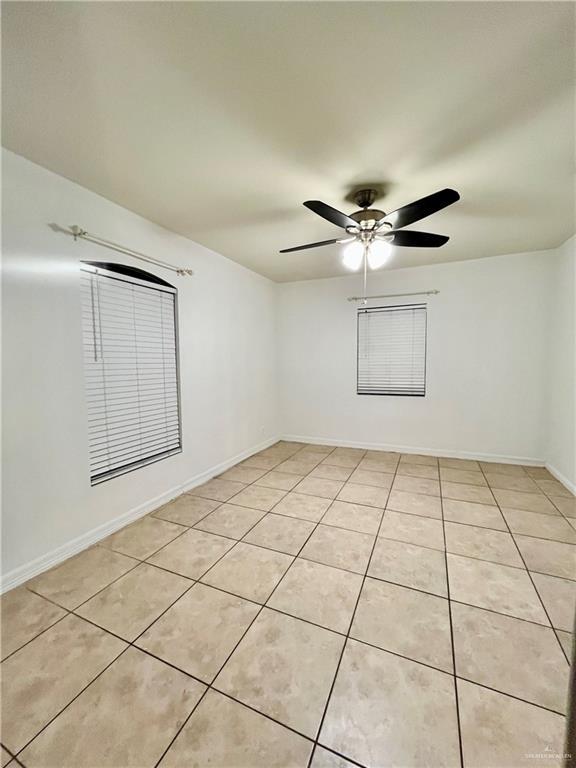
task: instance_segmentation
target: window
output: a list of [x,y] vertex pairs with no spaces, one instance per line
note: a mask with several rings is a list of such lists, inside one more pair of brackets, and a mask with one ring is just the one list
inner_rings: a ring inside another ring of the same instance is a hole
[[121,265],[90,262],[83,265],[81,275],[84,359],[89,435],[90,478],[93,485],[181,451],[176,312],[176,289],[153,275],[138,269]]
[[373,395],[425,396],[426,364],[426,304],[365,308],[358,311],[358,332],[357,393]]

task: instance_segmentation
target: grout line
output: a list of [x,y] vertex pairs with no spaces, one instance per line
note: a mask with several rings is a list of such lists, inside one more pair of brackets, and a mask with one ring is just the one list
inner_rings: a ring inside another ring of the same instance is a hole
[[[444,562],[448,603],[448,609],[450,636],[451,646],[455,703],[455,709],[457,725],[460,760],[460,765],[463,768],[464,764],[464,755],[462,735],[462,728],[460,714],[458,687],[456,673],[456,654],[454,640],[454,635],[452,611],[452,601],[450,595],[450,580],[448,566],[448,556],[446,538],[446,528],[444,515],[443,498],[441,493],[440,498],[444,544]],[[442,480],[440,480],[440,490],[442,493]]]

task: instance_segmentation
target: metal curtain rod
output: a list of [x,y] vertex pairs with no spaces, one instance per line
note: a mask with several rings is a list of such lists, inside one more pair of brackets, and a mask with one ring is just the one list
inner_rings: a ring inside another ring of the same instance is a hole
[[75,240],[82,239],[143,261],[169,270],[174,272],[181,276],[186,276],[193,275],[193,270],[188,268],[181,268],[148,256],[133,250],[96,236],[89,233],[76,225],[72,225],[69,230],[63,230],[73,236]]
[[404,293],[388,294],[384,294],[361,297],[348,297],[346,300],[350,302],[367,301],[371,299],[392,298],[410,296],[425,295],[435,295],[439,293],[439,290],[435,289],[431,289],[433,290],[425,291]]

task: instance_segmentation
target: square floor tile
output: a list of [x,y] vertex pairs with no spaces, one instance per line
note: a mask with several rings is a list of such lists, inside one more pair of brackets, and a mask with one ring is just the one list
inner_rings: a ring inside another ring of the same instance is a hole
[[323,525],[330,525],[360,532],[376,535],[378,531],[379,526],[384,510],[374,507],[350,503],[337,500],[332,504],[322,520]]
[[497,530],[508,531],[506,523],[498,507],[492,505],[488,505],[472,502],[454,500],[444,498],[443,503],[444,519],[457,522],[480,527],[491,528]]
[[444,466],[440,471],[440,475],[443,482],[463,483],[464,484],[480,486],[486,486],[487,484],[486,480],[482,472],[459,469],[446,468]]
[[439,461],[440,468],[444,468],[459,469],[473,471],[480,471],[480,466],[478,462],[474,460],[456,458],[440,457],[438,461]]
[[169,544],[149,559],[150,563],[192,579],[198,579],[230,549],[235,545],[235,541],[230,539],[194,529],[190,530]]
[[525,535],[559,541],[567,543],[576,543],[576,531],[563,517],[514,509],[502,508],[502,512],[512,532]]
[[551,480],[555,478],[551,474],[545,467],[539,466],[524,466],[523,468],[526,474],[535,479],[547,479]]
[[575,545],[524,536],[515,534],[514,537],[519,547],[528,569],[534,571],[570,579],[576,580],[576,549]]
[[[563,760],[548,757],[549,754],[562,754],[564,750],[564,718],[557,714],[465,681],[458,681],[458,693],[464,765],[479,768],[525,768],[543,763],[547,766],[561,768]],[[533,755],[545,755],[541,761]]]
[[375,536],[325,525],[319,525],[309,539],[300,554],[303,558],[362,574],[366,571]]
[[458,603],[452,603],[452,615],[456,671],[458,676],[560,713],[565,713],[569,671],[569,667],[551,628]]
[[456,523],[445,522],[446,545],[447,551],[452,553],[517,567],[524,568],[523,562],[521,558],[511,535],[506,532]]
[[554,627],[569,632],[573,632],[576,607],[576,582],[552,576],[535,573],[532,576],[534,583]]
[[526,473],[523,467],[519,465],[494,462],[484,462],[480,461],[479,463],[482,470],[487,473],[496,473],[520,476],[525,476]]
[[309,476],[325,479],[341,481],[346,481],[351,475],[353,471],[351,468],[340,467],[321,463],[310,472]]
[[461,483],[447,482],[442,481],[442,494],[443,498],[480,503],[490,505],[494,505],[494,498],[489,488]]
[[156,517],[174,523],[191,527],[219,506],[220,502],[193,496],[189,494],[183,494],[171,502],[161,507],[152,513],[152,517]]
[[555,514],[556,511],[552,503],[548,500],[544,494],[536,493],[528,493],[517,491],[494,489],[493,493],[500,507],[505,507],[550,514]]
[[366,457],[360,461],[357,467],[360,470],[366,471],[381,472],[389,474],[394,474],[396,471],[398,463],[398,459],[392,459],[388,457],[380,458],[370,458]]
[[226,480],[215,478],[187,492],[192,495],[223,502],[227,501],[246,487],[246,484],[238,481]]
[[262,511],[234,505],[234,504],[227,503],[222,505],[194,526],[201,530],[235,539],[240,539],[266,514]]
[[528,574],[525,570],[455,555],[448,554],[447,559],[451,599],[523,619],[548,625],[549,623],[540,601]]
[[307,520],[314,522],[320,521],[326,511],[331,504],[331,500],[290,492],[278,503],[274,509],[275,513]]
[[380,529],[379,536],[442,550],[444,549],[444,540],[443,525],[440,520],[386,510]]
[[341,633],[347,632],[363,579],[360,575],[299,558],[297,558],[268,602],[268,606]]
[[322,457],[319,456],[318,459],[308,457],[305,459],[300,460],[296,459],[290,459],[282,462],[282,463],[275,467],[275,469],[284,473],[289,473],[301,476],[307,475],[320,462]]
[[342,488],[337,496],[338,500],[375,507],[383,509],[386,505],[389,494],[388,488],[384,488],[373,486],[347,482]]
[[124,642],[79,618],[69,615],[15,653],[2,663],[2,742],[15,754],[31,739],[115,658],[127,647]]
[[78,614],[105,629],[129,641],[133,640],[151,624],[154,620],[192,585],[192,581],[176,574],[143,563],[93,597],[77,610]]
[[268,513],[245,537],[243,541],[289,554],[296,555],[300,550],[315,527],[315,523],[308,521],[272,513]]
[[370,563],[368,574],[373,577],[443,596],[447,596],[447,583],[445,559],[444,553],[437,550],[426,548],[378,537]]
[[387,502],[387,508],[399,512],[440,519],[442,518],[442,507],[440,498],[423,494],[419,494],[402,491],[393,490],[390,495]]
[[196,584],[152,625],[137,641],[138,646],[184,671],[208,683],[212,681],[258,612],[260,607],[254,603],[201,584]]
[[392,486],[393,490],[424,494],[435,496],[440,496],[440,485],[438,481],[430,479],[397,475]]
[[213,766],[217,768],[306,768],[313,743],[267,718],[211,689],[190,718],[161,763],[159,768],[177,768],[199,766]]
[[253,467],[249,467],[241,465],[237,465],[219,475],[217,479],[239,482],[246,484],[251,484],[266,474],[266,470]]
[[303,476],[273,470],[263,475],[260,479],[256,481],[256,485],[280,490],[289,491],[293,489],[303,478]]
[[[129,648],[52,723],[24,752],[22,758],[27,766],[58,766],[62,768],[117,768],[121,766],[137,766],[141,768],[153,768],[205,690],[205,686],[161,662],[133,648]],[[118,716],[128,712],[128,717]]]
[[66,611],[22,586],[5,593],[0,599],[0,614],[1,644],[2,658],[6,657],[62,618],[66,615]]
[[430,466],[437,467],[439,462],[438,458],[434,456],[423,454],[417,454],[401,454],[400,461],[404,463],[417,464]]
[[540,490],[549,496],[555,496],[560,497],[573,498],[573,494],[561,483],[554,479],[537,479],[536,483]]
[[229,552],[211,569],[202,578],[202,582],[248,599],[261,603],[266,601],[294,559],[291,556],[265,548],[243,543],[239,543]]
[[231,503],[235,505],[243,506],[258,510],[269,511],[287,494],[285,492],[277,489],[267,488],[260,486],[253,485],[248,487],[232,498]]
[[340,452],[338,448],[324,459],[322,463],[354,469],[359,465],[363,457],[364,451],[360,451],[353,454]]
[[295,491],[298,493],[314,496],[322,498],[333,499],[337,496],[344,484],[342,481],[324,479],[316,477],[306,477],[295,487]]
[[446,599],[405,587],[373,579],[367,578],[364,584],[350,633],[353,638],[443,670],[452,673],[453,669],[449,608]]
[[435,480],[438,480],[439,476],[438,469],[436,465],[431,466],[417,463],[413,463],[403,460],[398,464],[397,473],[398,476],[404,475]]
[[69,609],[75,608],[97,592],[137,565],[139,561],[100,547],[94,547],[84,551],[36,577],[27,582],[26,586],[55,603]]
[[451,675],[349,639],[342,660],[319,739],[320,743],[365,766],[429,766],[451,768],[459,764],[459,745],[454,683]]
[[391,487],[394,477],[393,473],[374,471],[370,471],[362,469],[356,469],[351,475],[349,479],[351,483],[365,485],[374,486],[387,489]]
[[550,499],[553,503],[556,509],[560,512],[567,517],[574,518],[576,517],[576,499],[572,499],[560,497],[551,496]]
[[188,529],[186,527],[148,516],[141,519],[123,528],[100,542],[100,546],[128,556],[143,560],[149,557]]
[[330,631],[277,612],[265,607],[236,649],[215,682],[215,687],[280,722],[311,738],[316,736],[344,642],[344,637]]
[[240,466],[262,469],[268,471],[272,469],[282,462],[283,459],[278,457],[267,457],[255,455],[241,462]]
[[506,474],[492,473],[487,473],[486,476],[489,485],[494,489],[518,491],[532,493],[540,493],[538,486],[529,476],[519,476]]
[[[8,765],[12,759],[12,757],[9,752],[2,747],[0,745],[0,763],[2,767],[3,768]],[[16,766],[16,764],[13,765]]]

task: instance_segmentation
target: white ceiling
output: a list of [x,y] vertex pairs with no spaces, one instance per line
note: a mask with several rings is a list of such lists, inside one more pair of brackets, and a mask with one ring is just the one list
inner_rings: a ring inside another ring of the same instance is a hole
[[3,2],[3,143],[12,150],[176,232],[180,233],[278,281],[342,275],[337,246],[280,255],[278,249],[338,236],[342,232],[301,206],[304,199],[320,199],[349,213],[355,208],[343,199],[351,185],[366,181],[385,182],[390,190],[379,206],[388,211],[446,186],[460,190],[462,201],[413,227],[452,236],[443,249],[394,249],[391,268],[555,247],[574,233],[574,4],[566,2],[390,2],[111,2]]

